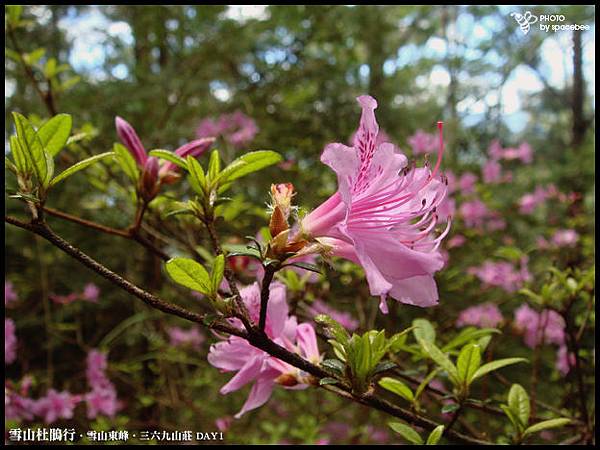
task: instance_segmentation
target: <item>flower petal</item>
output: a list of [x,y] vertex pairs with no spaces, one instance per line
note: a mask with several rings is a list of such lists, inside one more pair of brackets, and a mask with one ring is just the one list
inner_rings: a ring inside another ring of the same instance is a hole
[[119,137],[122,142],[128,149],[137,162],[139,166],[143,168],[146,162],[147,156],[146,152],[134,128],[126,121],[120,117],[118,115],[115,120],[116,129]]

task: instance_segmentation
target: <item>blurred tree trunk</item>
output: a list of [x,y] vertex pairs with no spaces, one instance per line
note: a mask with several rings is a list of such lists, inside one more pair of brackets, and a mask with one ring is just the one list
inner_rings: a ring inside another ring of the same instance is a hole
[[580,29],[573,31],[573,76],[572,99],[572,146],[575,148],[579,147],[584,141],[586,131],[589,123],[584,116],[584,103],[585,81],[583,76],[582,63],[582,38]]

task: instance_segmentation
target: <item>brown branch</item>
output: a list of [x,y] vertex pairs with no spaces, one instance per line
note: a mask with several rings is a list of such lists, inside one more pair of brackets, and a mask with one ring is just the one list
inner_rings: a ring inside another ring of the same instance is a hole
[[135,241],[149,250],[165,261],[171,258],[170,256],[150,242],[148,239],[139,234],[139,228],[137,231],[134,227],[124,230],[107,226],[85,219],[51,208],[43,206],[43,211],[48,214],[77,224],[85,227],[99,231],[104,233],[121,237]]
[[[169,314],[194,322],[199,323],[219,331],[246,339],[253,346],[318,378],[331,377],[332,375],[320,367],[312,364],[269,339],[264,332],[252,327],[246,332],[235,327],[226,322],[214,322],[207,325],[204,321],[204,316],[194,313],[176,305],[171,304],[138,287],[93,259],[56,234],[44,222],[25,222],[9,216],[5,216],[5,222],[29,231],[42,237],[69,255],[122,289],[140,299],[149,306]],[[436,428],[439,424],[390,403],[371,394],[358,395],[351,393],[351,387],[340,382],[339,387],[329,389],[350,400],[368,406],[429,430]],[[452,430],[446,433],[448,438],[460,443],[475,444],[490,444],[490,442],[475,439]]]
[[267,310],[270,293],[270,286],[276,271],[275,267],[273,265],[269,265],[265,267],[261,290],[261,302],[260,306],[259,327],[260,331],[264,331],[266,323]]

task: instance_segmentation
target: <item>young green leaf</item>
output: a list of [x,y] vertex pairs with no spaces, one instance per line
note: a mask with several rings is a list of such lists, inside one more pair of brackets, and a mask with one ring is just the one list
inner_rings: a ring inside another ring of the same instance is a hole
[[13,157],[17,170],[21,174],[32,174],[32,167],[28,155],[24,151],[21,146],[17,137],[13,135],[10,138],[10,146]]
[[435,342],[436,334],[435,330],[432,324],[428,320],[424,319],[415,319],[412,323],[413,328],[414,326],[413,333],[417,340],[422,339],[427,341],[433,343]]
[[185,160],[181,157],[173,152],[167,150],[159,149],[154,149],[147,154],[150,156],[169,161],[186,170],[187,170],[188,166]]
[[451,380],[454,384],[458,384],[459,380],[457,369],[448,357],[438,348],[431,342],[418,337],[418,342],[421,347],[426,354],[443,369],[447,372]]
[[324,385],[334,385],[339,383],[339,380],[336,379],[331,377],[324,377],[319,380],[319,385],[323,386]]
[[474,374],[480,366],[481,360],[480,347],[475,344],[468,344],[463,347],[457,359],[457,368],[459,379],[468,385],[469,385]]
[[529,362],[524,358],[517,357],[515,358],[507,358],[499,360],[493,361],[482,366],[473,374],[471,381],[473,381],[487,374],[488,373],[496,370],[506,366],[522,362]]
[[115,155],[115,152],[106,152],[101,154],[90,157],[79,162],[66,169],[58,175],[50,182],[50,186],[54,186],[61,181],[77,172],[86,168],[98,161],[104,158]]
[[213,150],[210,156],[208,172],[208,176],[212,183],[216,181],[220,173],[220,166],[221,168],[220,158],[218,150]]
[[197,159],[192,156],[187,156],[186,160],[187,162],[187,168],[190,174],[190,183],[195,191],[200,195],[206,195],[208,188],[205,174],[203,169]]
[[413,444],[422,445],[423,441],[420,435],[414,430],[409,426],[403,423],[399,422],[388,422],[388,426],[394,431],[398,433],[405,439]]
[[13,112],[13,116],[17,132],[17,136],[19,141],[20,146],[31,162],[38,181],[45,187],[46,180],[48,172],[47,157],[40,140],[35,130],[26,117],[19,113]]
[[523,437],[535,433],[542,431],[547,429],[560,427],[566,425],[572,421],[567,418],[557,418],[543,421],[535,424],[527,428],[523,433]]
[[505,413],[515,428],[515,429],[519,431],[522,430],[522,426],[518,418],[512,410],[506,405],[500,405],[500,407]]
[[462,346],[467,343],[477,341],[482,337],[487,336],[494,333],[500,333],[500,331],[496,329],[492,328],[486,328],[480,329],[473,327],[468,327],[464,329],[448,343],[442,347],[442,351],[446,352],[454,348]]
[[170,259],[166,264],[166,270],[169,275],[175,282],[191,289],[207,295],[211,295],[211,283],[209,275],[204,267],[192,259],[182,257]]
[[46,151],[52,156],[56,156],[65,145],[71,133],[72,125],[72,117],[67,114],[58,114],[43,124],[37,132],[43,146]]
[[440,425],[437,427],[430,433],[426,442],[426,445],[436,445],[442,437],[444,429],[444,425]]
[[414,401],[414,396],[410,388],[405,384],[399,380],[389,377],[384,377],[379,380],[378,384],[385,389],[398,395],[410,402]]
[[441,369],[440,368],[436,368],[426,376],[418,386],[414,396],[415,401],[418,400],[418,399],[427,386],[431,381],[438,373]]
[[215,259],[213,264],[213,268],[211,274],[211,284],[212,290],[215,294],[217,292],[224,275],[225,259],[224,254],[219,254]]
[[116,156],[116,160],[127,176],[136,184],[138,180],[140,175],[139,169],[135,160],[131,154],[126,147],[119,143],[114,143],[113,150]]
[[219,183],[222,185],[249,174],[279,162],[282,160],[282,156],[273,151],[262,150],[244,154],[235,160],[225,168],[223,170],[219,176]]
[[530,400],[528,394],[522,386],[518,384],[513,384],[508,395],[508,406],[513,413],[518,419],[523,428],[527,427],[529,421],[530,411]]
[[330,317],[323,314],[315,316],[314,321],[328,330],[333,338],[338,342],[344,346],[346,346],[350,338],[347,331],[336,321]]

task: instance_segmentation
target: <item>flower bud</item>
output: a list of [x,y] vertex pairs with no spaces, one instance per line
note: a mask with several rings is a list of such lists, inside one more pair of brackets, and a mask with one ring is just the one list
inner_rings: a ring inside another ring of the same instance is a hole
[[286,221],[288,219],[291,211],[291,200],[294,195],[294,186],[290,183],[282,183],[278,184],[271,184],[271,195],[273,202],[273,206],[280,209]]
[[159,190],[160,186],[158,179],[159,166],[158,159],[150,156],[145,163],[140,183],[140,194],[145,201],[150,201],[156,196]]

